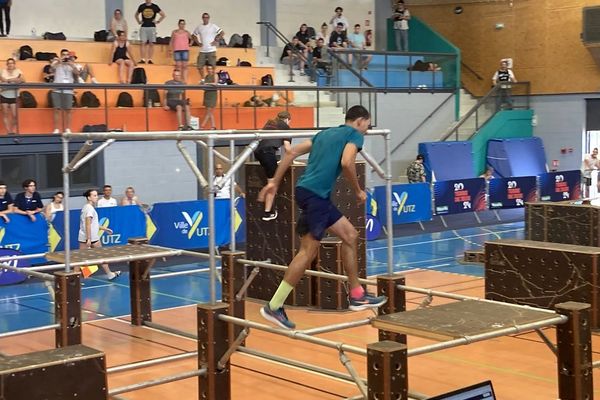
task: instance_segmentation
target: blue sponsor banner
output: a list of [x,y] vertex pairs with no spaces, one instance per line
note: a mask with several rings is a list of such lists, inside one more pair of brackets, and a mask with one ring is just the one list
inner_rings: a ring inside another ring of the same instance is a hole
[[384,225],[386,224],[388,211],[392,213],[393,224],[398,224],[415,222],[431,220],[432,216],[431,203],[431,191],[428,183],[418,183],[414,184],[401,184],[392,186],[392,201],[390,207],[386,207],[386,190],[385,186],[379,186],[375,188],[375,197],[377,204],[377,212],[371,214],[378,217],[379,221]]
[[435,211],[436,215],[452,214],[477,211],[482,211],[486,209],[485,192],[485,180],[482,178],[471,178],[467,179],[444,181],[439,181],[434,183],[434,197]]
[[515,177],[492,179],[489,182],[489,196],[488,201],[490,209],[500,209],[519,208],[524,207],[525,202],[532,202],[537,200],[537,180],[535,176],[528,176],[526,177]]
[[381,234],[382,230],[382,226],[377,218],[367,213],[366,218],[366,222],[365,226],[366,230],[366,241],[370,241],[378,239]]
[[[3,219],[0,219],[0,247],[17,250],[24,254],[46,253],[48,249],[48,225],[42,214],[38,213],[34,222],[27,216],[16,214],[9,214],[10,222],[6,223]],[[45,260],[42,258],[30,260],[33,263],[40,263]]]
[[[236,221],[235,228],[236,226],[236,231],[235,235],[236,243],[245,243],[246,239],[246,217],[245,210],[246,210],[245,203],[245,198],[239,197],[235,199],[237,213],[234,217]],[[221,222],[216,222],[219,224]]]
[[[26,275],[15,272],[5,269],[0,269],[0,285],[6,285],[18,283],[25,281],[28,277]],[[31,266],[29,259],[20,259],[16,260],[12,260],[2,262],[14,267],[18,267],[18,268]],[[8,248],[0,248],[0,258],[11,256],[18,256],[23,254],[19,251]]]
[[581,192],[580,186],[581,174],[580,170],[571,170],[569,171],[562,171],[546,173],[539,176],[540,200],[543,201],[554,201],[575,200],[580,198]]
[[[208,218],[208,201],[189,201],[187,202],[165,203],[158,203],[153,206],[150,215],[157,229],[156,233],[152,237],[150,243],[158,245],[183,249],[207,248],[209,235]],[[214,232],[215,242],[218,247],[229,242],[229,199],[224,199],[215,200],[215,212],[216,232]]]
[[[111,229],[113,234],[100,230],[99,234],[101,242],[103,246],[123,245],[127,243],[129,238],[146,236],[146,216],[139,206],[121,206],[117,207],[111,207],[97,208],[100,226]],[[53,251],[60,251],[64,250],[64,212],[57,212],[52,224],[58,236],[57,242],[52,245]],[[79,249],[78,238],[81,210],[70,210],[70,229],[71,249]],[[53,242],[51,234],[51,244]]]

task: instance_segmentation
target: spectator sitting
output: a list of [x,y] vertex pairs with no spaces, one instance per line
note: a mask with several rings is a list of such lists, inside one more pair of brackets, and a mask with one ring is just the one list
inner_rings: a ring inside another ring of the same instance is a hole
[[[129,43],[126,38],[126,34],[122,31],[118,31],[117,34],[116,39],[113,43],[113,52],[112,61],[107,65],[111,66],[113,62],[117,64],[119,68],[119,79],[121,84],[130,83],[133,74],[133,70],[136,64],[128,48]],[[125,70],[127,67],[127,75]]]
[[329,76],[331,68],[331,63],[330,56],[327,49],[324,45],[324,39],[320,37],[317,41],[317,44],[312,53],[312,60],[314,68],[312,70],[313,74],[312,79],[314,82],[316,79],[316,74],[317,70],[324,70],[327,76]]
[[125,34],[126,38],[128,34],[128,28],[127,21],[123,18],[121,9],[115,9],[113,16],[111,20],[110,30],[111,36],[115,41],[118,36],[118,32],[121,31]]
[[[213,184],[216,186],[220,186],[220,188],[215,194],[215,199],[230,199],[231,185],[232,178],[224,182],[224,170],[222,164],[218,163],[215,166],[215,175],[213,178]],[[242,197],[245,197],[245,193],[241,189],[237,183],[234,183],[235,187],[235,191]]]
[[244,102],[243,106],[246,107],[268,107],[269,105],[260,95],[256,95],[251,97],[249,101]]
[[[361,27],[360,24],[354,24],[354,31],[348,35],[348,47],[353,49],[360,50],[366,50],[366,37],[360,31]],[[366,69],[372,58],[372,55],[358,55],[357,67],[360,69]],[[348,60],[351,65],[353,59],[352,54],[348,54]]]
[[[2,106],[3,120],[8,135],[14,135],[18,131],[17,110],[16,97],[17,99],[17,89],[2,89],[0,97],[0,102]],[[16,68],[16,61],[12,58],[8,58],[6,62],[6,69],[3,69],[0,74],[0,79],[2,83],[11,84],[16,84],[25,82],[22,72]]]
[[112,186],[110,185],[104,185],[103,188],[103,196],[98,199],[97,206],[99,208],[110,207],[114,207],[118,206],[118,203],[116,199],[112,197]]
[[[280,63],[290,65],[291,69],[293,65],[296,65],[300,71],[300,75],[302,76],[306,75],[304,69],[306,58],[306,46],[299,41],[298,37],[294,36],[291,42],[286,44],[280,58]],[[290,76],[294,73],[290,70]]]
[[14,212],[18,214],[30,216],[29,217],[33,223],[36,219],[36,214],[42,211],[44,206],[43,205],[42,200],[39,194],[36,190],[36,182],[31,179],[26,179],[22,185],[24,192],[17,194],[14,201]]
[[[215,120],[213,110],[216,106],[217,102],[217,90],[208,89],[204,91],[203,100],[203,104],[206,110],[205,115],[201,124],[202,130],[206,124],[210,122],[210,129],[216,129]],[[206,73],[204,81],[204,85],[212,86],[216,85],[217,79],[214,66],[208,65],[206,67]]]
[[[189,99],[186,99],[184,89],[165,89],[163,108],[168,111],[169,109],[175,111],[177,116],[178,128],[180,131],[185,130],[191,130],[190,123],[190,114]],[[182,80],[181,71],[174,69],[172,75],[173,79],[165,82],[166,85],[186,85]],[[185,113],[185,126],[184,123],[182,113]]]
[[49,60],[47,65],[43,67],[43,79],[46,83],[50,83],[54,82],[54,71],[52,67],[52,64],[58,61],[58,57],[55,57],[50,60]]
[[[98,82],[94,75],[93,68],[90,64],[84,64],[74,63],[75,68],[79,71],[78,79],[78,83],[86,83],[88,76],[91,82],[97,84]],[[75,52],[70,52],[69,54],[74,60],[78,59]]]
[[310,37],[307,24],[303,23],[300,27],[298,32],[297,32],[295,36],[299,39],[299,41],[305,45],[309,45],[308,44],[311,38]]
[[12,197],[8,191],[6,183],[0,180],[0,218],[4,219],[5,224],[10,222],[8,215],[13,212],[13,201]]
[[343,7],[336,7],[334,16],[332,17],[330,21],[330,25],[332,26],[332,29],[336,29],[336,27],[340,24],[342,24],[342,31],[345,32],[347,31],[350,25],[347,19],[342,15],[343,11]]
[[347,35],[343,29],[344,25],[342,23],[338,23],[335,28],[335,30],[331,33],[329,41],[329,47],[335,50],[339,50],[348,47],[348,42]]
[[268,106],[272,107],[276,107],[280,106],[282,107],[287,105],[291,102],[290,101],[285,92],[281,91],[277,91],[272,94],[271,98],[263,100]]
[[56,212],[64,211],[63,200],[65,194],[61,191],[57,191],[53,196],[52,201],[45,206],[44,211],[45,216],[47,221],[51,222],[54,220]]
[[129,186],[131,187],[127,187],[125,191],[125,195],[122,200],[121,203],[122,206],[133,205],[141,205],[141,201],[139,200],[138,196],[135,195],[135,191],[133,187]]
[[417,183],[426,182],[426,178],[425,169],[423,165],[424,159],[423,155],[419,154],[413,162],[409,166],[407,169],[407,177],[409,183]]
[[320,32],[317,33],[316,38],[317,40],[322,38],[325,43],[329,43],[329,36],[330,36],[328,32],[329,25],[325,22],[322,23]]
[[170,50],[172,52],[176,69],[180,70],[182,74],[183,82],[187,82],[188,74],[188,67],[190,43],[192,41],[190,32],[185,29],[186,22],[183,18],[178,21],[178,29],[171,31]]
[[[70,133],[73,102],[73,89],[54,89],[51,95],[52,103],[54,110],[53,116],[54,120],[54,134],[60,133],[59,125],[60,123],[60,112],[64,114],[65,133]],[[79,76],[80,70],[76,67],[73,55],[66,49],[62,49],[60,53],[60,58],[54,59],[51,65],[54,72],[54,83],[74,83]]]
[[485,172],[478,177],[483,178],[486,180],[486,182],[494,178],[493,174],[494,172],[494,168],[490,166],[488,166],[485,171]]

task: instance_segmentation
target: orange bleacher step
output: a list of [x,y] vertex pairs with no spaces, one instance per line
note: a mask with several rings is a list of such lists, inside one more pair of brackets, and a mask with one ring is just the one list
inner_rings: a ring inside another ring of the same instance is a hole
[[[133,107],[135,108],[110,108],[107,114],[104,108],[79,108],[73,109],[72,128],[73,132],[80,131],[85,124],[102,124],[107,123],[108,129],[123,129],[127,131],[160,131],[177,129],[176,112],[155,108]],[[275,117],[277,113],[285,109],[281,107],[264,107],[260,108],[238,107],[223,107],[222,112],[218,109],[214,110],[215,121],[218,128],[229,129],[253,129],[262,128],[268,119]],[[53,110],[45,108],[19,109],[19,126],[20,134],[47,134],[53,131]],[[314,107],[291,107],[287,109],[292,114],[293,127],[309,128],[314,126]],[[201,122],[205,114],[205,109],[193,107],[191,111],[191,115],[199,117]],[[2,127],[0,132],[6,135],[6,130]]]
[[[58,41],[38,39],[33,38],[29,39],[20,39],[4,38],[0,40],[0,54],[7,58],[16,54],[18,60],[18,49],[24,45],[28,45],[32,47],[34,54],[37,52],[53,52],[58,54],[62,48],[66,48],[77,53],[78,62],[108,63],[112,58],[112,43],[106,42],[82,41]],[[220,47],[217,51],[217,58],[224,57],[228,58],[231,65],[236,65],[237,60],[250,62],[254,66],[256,63],[256,49],[251,49]],[[155,45],[153,61],[159,65],[170,65],[174,64],[172,57],[168,53],[169,45]],[[136,43],[135,44],[130,42],[131,54],[138,62],[140,53],[140,45]],[[200,47],[193,46],[190,51],[190,63],[195,64]]]

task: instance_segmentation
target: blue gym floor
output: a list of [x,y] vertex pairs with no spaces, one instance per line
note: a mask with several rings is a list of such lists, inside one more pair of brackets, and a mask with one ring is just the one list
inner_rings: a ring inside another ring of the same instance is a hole
[[[419,268],[448,272],[473,276],[483,276],[483,266],[459,263],[464,251],[470,249],[481,249],[486,240],[500,239],[523,239],[524,222],[516,222],[483,227],[477,227],[394,238],[394,268],[396,272]],[[20,284],[0,287],[0,332],[18,330],[47,325],[54,323],[53,302],[43,282],[33,279]],[[99,273],[85,280],[85,284],[82,288],[82,298],[83,320],[86,321],[123,316],[130,314],[128,278],[126,271],[113,282],[109,282]],[[209,301],[209,272],[199,272],[195,274],[152,280],[152,305],[155,310],[184,306]],[[367,270],[369,276],[387,272],[387,241],[383,239],[367,243]],[[194,263],[155,268],[153,275],[158,275],[162,273],[206,267],[206,263]],[[217,285],[217,298],[220,298],[220,285]]]

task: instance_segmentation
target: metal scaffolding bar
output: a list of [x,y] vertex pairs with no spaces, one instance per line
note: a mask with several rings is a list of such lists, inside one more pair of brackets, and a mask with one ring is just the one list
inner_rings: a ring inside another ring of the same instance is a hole
[[[237,169],[232,176],[233,180],[230,186],[230,199],[229,203],[230,217],[230,222],[229,226],[230,230],[230,242],[229,251],[236,251],[235,222],[236,224],[235,217],[236,206],[234,198],[235,200],[236,189],[235,185],[237,180]],[[229,143],[230,159],[230,163],[232,166],[235,162],[235,141],[231,139]]]
[[[84,157],[82,158],[78,161],[70,168],[70,172],[76,171],[78,169],[87,162],[101,152],[106,148],[116,141],[116,139],[109,139],[103,143]],[[73,161],[70,162],[73,163]]]
[[217,366],[220,370],[224,369],[231,356],[239,347],[244,340],[248,337],[249,333],[249,328],[244,328],[239,334],[235,340],[230,346],[217,363]]
[[[265,268],[283,271],[287,270],[288,267],[286,266],[258,261],[243,259],[238,259],[237,262],[243,264]],[[306,270],[304,274],[309,276],[313,276],[342,281],[344,282],[348,281],[348,277],[345,275],[336,274],[317,271],[310,270]],[[358,281],[362,284],[376,286],[376,281],[360,278],[359,277]]]
[[163,325],[151,322],[152,321],[143,321],[143,325],[150,328],[179,336],[191,339],[196,340],[198,339],[197,335],[170,327]]
[[433,352],[458,346],[470,344],[476,342],[509,335],[531,330],[563,323],[567,321],[568,317],[561,315],[557,315],[556,317],[541,321],[526,324],[518,325],[493,331],[471,336],[465,336],[461,338],[413,349],[408,350],[408,355],[409,357]]
[[107,368],[107,373],[117,373],[131,370],[136,369],[144,368],[166,362],[182,360],[197,357],[198,352],[195,351],[190,352],[162,357],[158,358],[131,363]]
[[[63,200],[64,214],[64,227],[70,227],[70,173],[68,167],[69,163],[68,152],[69,149],[68,138],[62,136],[63,164],[63,188],[64,196]],[[64,229],[63,235],[65,260],[65,272],[71,272],[70,258],[71,256],[71,244],[70,229]]]
[[242,286],[238,292],[235,297],[236,301],[240,301],[242,299],[251,283],[259,273],[260,269],[259,267],[254,267]]
[[37,258],[41,258],[45,257],[46,253],[37,253],[35,254],[16,255],[10,256],[4,256],[0,257],[0,262],[3,262],[17,260],[30,259]]
[[176,145],[179,151],[197,179],[201,187],[205,188],[208,184],[206,180],[189,153],[181,141],[176,141]]
[[56,276],[49,274],[31,270],[28,268],[20,268],[4,263],[0,263],[0,268],[12,271],[21,274],[30,276],[47,281],[54,281]]
[[308,335],[314,335],[336,331],[346,329],[367,325],[371,324],[372,318],[362,319],[357,321],[347,322],[318,327],[303,330],[298,332]]
[[202,268],[198,269],[195,269],[191,270],[183,271],[172,272],[155,274],[151,275],[151,279],[153,280],[176,276],[189,275],[205,272],[209,272],[209,268]]
[[79,160],[83,158],[86,153],[91,149],[93,145],[93,141],[91,140],[86,140],[80,149],[75,155],[71,161],[67,163],[63,170],[63,171],[67,171],[70,172],[75,170],[74,166]]
[[382,179],[385,179],[386,175],[386,173],[377,162],[370,153],[369,153],[363,148],[360,152],[361,155],[373,169]]
[[367,398],[368,394],[368,390],[364,382],[355,369],[352,364],[350,359],[347,357],[343,351],[339,351],[339,359],[342,364],[347,370],[353,379],[362,395]]
[[[220,190],[225,183],[232,179],[232,178],[238,170],[245,162],[250,156],[258,146],[260,140],[254,140],[245,148],[235,160],[227,172],[220,181],[221,183],[214,185]],[[232,181],[232,191],[234,185]],[[232,196],[231,200],[234,198]]]
[[558,356],[558,351],[557,347],[547,336],[541,329],[535,329],[535,331],[538,335],[554,354],[556,356]]
[[518,308],[533,309],[540,312],[545,312],[549,314],[556,314],[554,311],[522,305],[500,302],[495,301],[486,299],[479,298],[438,291],[403,285],[397,285],[398,289],[407,291],[412,292],[424,294],[430,296],[437,296],[457,300],[475,300],[477,301],[495,303]]
[[[221,160],[229,164],[231,164],[231,160],[227,157],[215,149],[213,149],[214,153],[215,156]],[[201,140],[198,140],[195,142],[207,150],[208,146],[205,142]]]
[[60,328],[60,324],[51,324],[53,325],[49,325],[38,327],[14,331],[2,333],[0,334],[0,338],[4,338],[8,337],[21,335],[31,333],[47,330],[55,329]]
[[214,152],[214,140],[212,136],[207,139],[208,150],[208,174],[209,178],[208,190],[209,194],[208,199],[208,225],[210,234],[208,235],[209,255],[209,262],[210,274],[209,278],[210,284],[210,305],[216,305],[216,261],[215,256],[216,252],[215,231],[216,233],[215,214],[215,188],[214,181],[215,171]]
[[107,395],[112,396],[124,393],[140,390],[146,388],[160,385],[176,381],[190,378],[206,374],[206,367],[201,369],[167,376],[134,384],[117,388],[109,391]]
[[286,330],[275,328],[262,324],[226,315],[219,315],[219,318],[223,321],[228,322],[232,324],[255,329],[283,336],[294,339],[300,340],[319,345],[360,355],[366,356],[367,352],[365,349],[342,343],[315,337],[301,333],[300,331]]
[[384,138],[384,144],[386,160],[386,203],[389,212],[386,213],[387,237],[387,260],[388,274],[392,275],[394,271],[394,247],[393,222],[391,210],[392,194],[392,182],[393,178],[392,173],[391,146],[391,133],[388,129],[383,132]]

